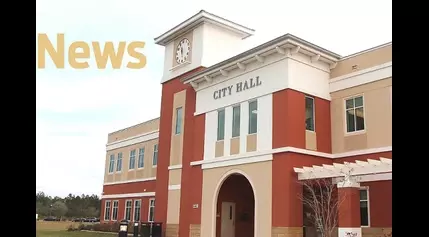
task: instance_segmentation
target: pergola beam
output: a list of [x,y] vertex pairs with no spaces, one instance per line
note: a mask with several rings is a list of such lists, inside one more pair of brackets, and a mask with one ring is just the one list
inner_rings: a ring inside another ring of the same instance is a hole
[[375,174],[390,173],[392,172],[392,159],[384,158],[380,158],[379,160],[369,159],[367,161],[345,162],[343,164],[337,163],[332,164],[334,165],[326,165],[309,167],[295,168],[294,167],[294,171],[298,174],[298,180],[320,179],[325,178],[335,178],[347,176],[358,176]]

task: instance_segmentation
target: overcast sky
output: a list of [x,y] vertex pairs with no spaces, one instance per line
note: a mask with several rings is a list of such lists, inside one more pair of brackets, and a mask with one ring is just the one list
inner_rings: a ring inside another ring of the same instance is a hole
[[53,63],[48,59],[46,69],[36,69],[36,112],[36,191],[43,191],[50,195],[64,196],[70,193],[77,194],[101,194],[102,189],[107,133],[118,129],[136,124],[159,116],[161,91],[160,81],[162,76],[163,67],[164,47],[153,44],[153,39],[203,9],[214,14],[246,26],[255,30],[255,35],[245,40],[245,48],[253,47],[286,33],[290,33],[341,55],[347,55],[391,41],[392,36],[392,1],[382,0],[373,1],[365,0],[301,0],[297,1],[279,0],[250,1],[240,0],[170,0],[156,1],[128,0],[37,0],[36,7],[37,33],[46,33],[55,44],[56,33],[64,33],[66,45],[74,41],[115,41],[145,41],[146,45],[143,51],[147,58],[147,66],[139,70],[122,69],[116,70],[110,69],[100,70],[92,68],[95,64],[94,59],[89,60],[90,68],[82,70],[54,68]]

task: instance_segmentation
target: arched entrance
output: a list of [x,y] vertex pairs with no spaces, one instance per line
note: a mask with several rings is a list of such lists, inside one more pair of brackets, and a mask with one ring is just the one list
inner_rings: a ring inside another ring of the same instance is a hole
[[235,173],[228,176],[221,185],[217,198],[216,213],[216,237],[253,237],[255,228],[254,222],[255,218],[255,200],[252,186],[246,177],[241,174]]

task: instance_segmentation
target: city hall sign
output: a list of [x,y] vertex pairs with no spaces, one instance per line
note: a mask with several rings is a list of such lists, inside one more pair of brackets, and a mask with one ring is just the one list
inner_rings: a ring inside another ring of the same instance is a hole
[[263,83],[262,82],[259,78],[259,76],[254,77],[256,78],[251,78],[247,80],[236,83],[237,84],[230,85],[221,89],[214,91],[213,96],[214,100],[222,98],[226,96],[232,95],[232,93],[239,93],[246,90],[254,88],[259,86]]

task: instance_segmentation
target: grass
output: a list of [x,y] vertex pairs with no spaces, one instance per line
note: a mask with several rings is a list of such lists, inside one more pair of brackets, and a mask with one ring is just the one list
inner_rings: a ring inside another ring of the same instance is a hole
[[78,227],[79,223],[69,222],[53,222],[37,221],[36,224],[36,237],[115,237],[115,235],[113,234],[98,233],[94,233],[82,231],[67,231],[67,228],[71,225]]

